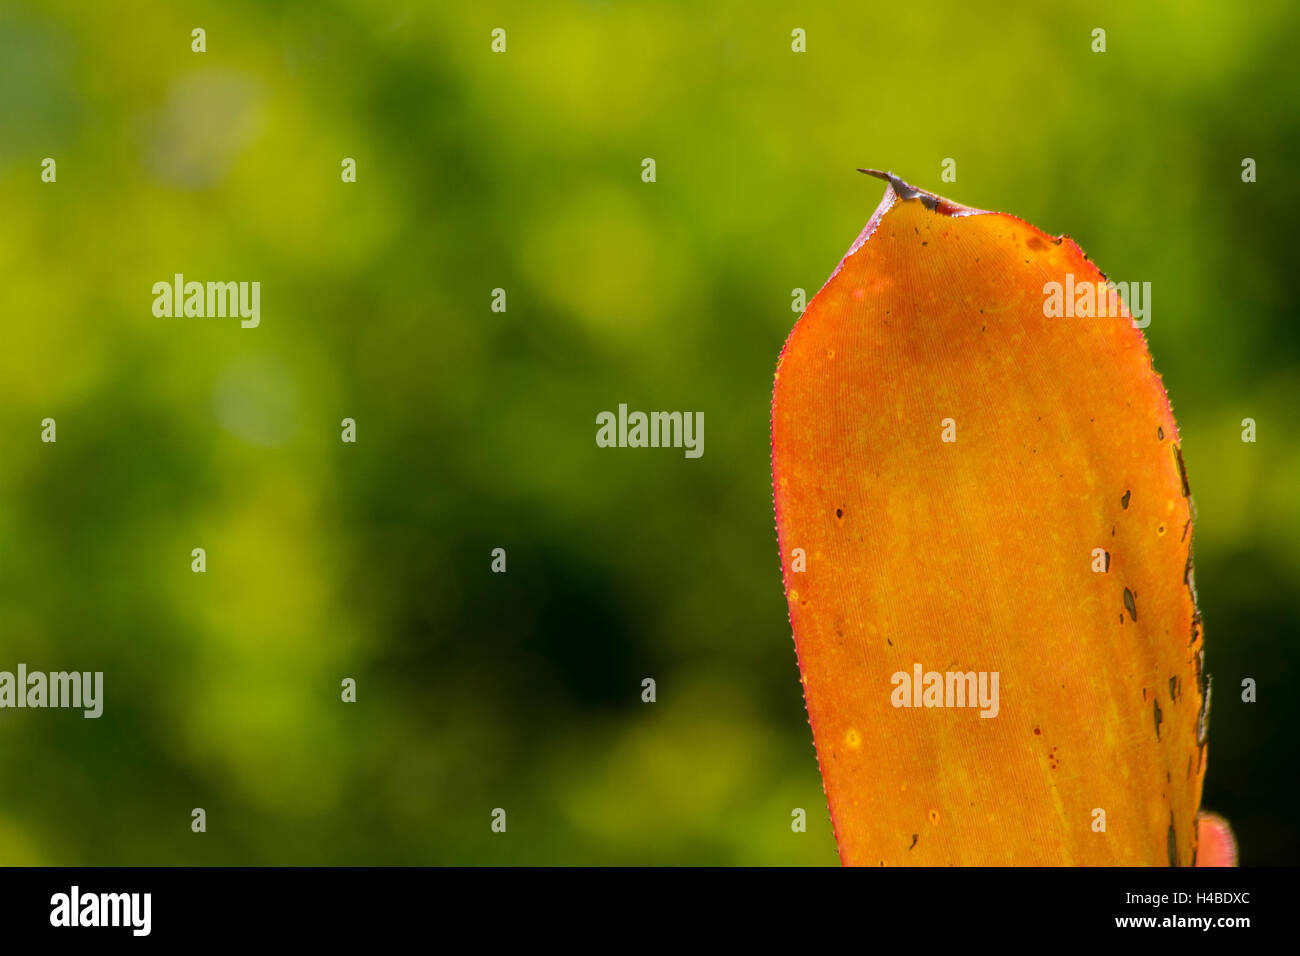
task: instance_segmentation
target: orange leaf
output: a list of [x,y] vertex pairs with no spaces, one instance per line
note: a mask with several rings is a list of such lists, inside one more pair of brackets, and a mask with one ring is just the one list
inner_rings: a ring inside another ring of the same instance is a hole
[[807,706],[841,859],[851,865],[1190,865],[1195,857],[1209,689],[1191,572],[1192,510],[1172,411],[1141,334],[1121,301],[1110,315],[1047,315],[1050,283],[1067,284],[1085,313],[1084,284],[1103,283],[1098,307],[1111,304],[1104,277],[1070,238],[1055,238],[1012,216],[966,208],[877,173],[891,184],[866,228],[792,330],[778,364],[772,414],[774,493],[785,586]]

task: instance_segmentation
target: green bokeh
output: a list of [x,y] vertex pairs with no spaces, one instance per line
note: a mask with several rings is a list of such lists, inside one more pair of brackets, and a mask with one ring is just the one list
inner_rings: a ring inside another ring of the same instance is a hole
[[[973,206],[1012,212],[1052,233],[1069,233],[1110,276],[1153,283],[1150,347],[1175,406],[1196,504],[1197,579],[1215,688],[1205,804],[1235,823],[1245,863],[1296,862],[1300,838],[1294,811],[1300,514],[1300,335],[1294,291],[1300,104],[1296,3],[1096,3],[1086,12],[1047,5],[690,3],[28,2],[0,7],[0,256],[5,297],[0,355],[0,668],[104,670],[106,715],[0,710],[0,862],[57,864],[322,863],[836,863],[786,616],[771,510],[768,417],[774,361],[793,321],[791,289],[818,289],[878,202],[883,187],[852,170],[877,165]],[[705,412],[705,457],[598,450],[594,415],[618,404]],[[262,282],[262,324],[153,317],[151,285],[173,275]],[[1241,678],[1260,680],[1259,703],[1239,702]],[[492,548],[508,549],[508,574],[488,573]],[[190,808],[207,809],[209,833],[190,833]],[[339,702],[341,678],[357,678],[359,702]],[[207,548],[208,573],[190,573],[191,548]],[[44,417],[58,419],[58,444],[38,441]],[[44,156],[57,158],[58,184],[39,182]],[[509,812],[506,837],[488,829],[494,807]],[[338,441],[343,417],[357,420],[358,444]],[[358,183],[340,182],[341,158],[357,159]],[[1258,183],[1241,183],[1242,157],[1258,161]],[[808,833],[791,833],[793,807],[808,810]],[[658,703],[640,703],[645,676],[658,680]],[[508,52],[489,51],[492,28],[507,29]],[[207,29],[207,53],[190,52],[192,28]],[[1242,418],[1257,420],[1258,443],[1240,441]],[[640,181],[642,158],[657,160],[657,183]],[[1107,52],[1090,51],[1092,28],[1107,29]],[[806,29],[808,53],[791,53],[793,28]],[[957,159],[957,182],[940,182],[943,158]],[[496,287],[508,290],[508,312],[488,308]]]

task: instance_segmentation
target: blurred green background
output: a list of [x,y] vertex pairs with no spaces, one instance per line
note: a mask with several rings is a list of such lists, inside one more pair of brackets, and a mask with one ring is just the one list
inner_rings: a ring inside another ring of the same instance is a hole
[[[24,2],[0,5],[0,270],[0,668],[104,670],[105,716],[92,722],[71,711],[0,711],[0,862],[45,864],[582,863],[837,863],[798,679],[776,551],[769,467],[769,404],[776,357],[793,321],[792,288],[819,289],[879,201],[883,185],[852,170],[876,165],[972,206],[1012,212],[1052,233],[1069,233],[1110,276],[1153,283],[1150,347],[1174,403],[1196,506],[1196,571],[1214,689],[1205,805],[1233,821],[1245,864],[1294,863],[1300,558],[1300,338],[1294,290],[1300,107],[1296,3],[1100,3],[1085,12],[1046,5],[741,3]],[[705,412],[705,456],[596,448],[595,414],[619,404]],[[192,279],[261,281],[261,328],[226,320],[154,318],[151,285],[180,271]],[[1259,703],[1240,702],[1241,678],[1260,680]],[[190,833],[190,808],[207,809],[208,833]],[[489,573],[494,547],[508,550],[508,574]],[[38,440],[45,416],[58,419],[58,444]],[[191,573],[191,548],[207,548],[208,573]],[[342,678],[358,680],[358,703],[340,703]],[[357,445],[339,442],[342,418],[357,420]],[[508,810],[507,836],[489,832],[495,807]],[[340,182],[342,157],[356,158],[358,183]],[[1258,161],[1258,183],[1241,183],[1242,158]],[[808,810],[808,833],[791,832],[792,808]],[[57,159],[57,184],[39,181],[45,156]],[[658,681],[658,702],[641,703],[642,678]],[[207,53],[190,52],[192,28],[207,30]],[[1257,420],[1258,443],[1241,442],[1242,418]],[[657,183],[641,182],[642,158],[657,160]],[[507,290],[508,312],[490,311],[492,289]],[[1091,52],[1093,27],[1107,29],[1107,52]],[[495,27],[507,30],[507,53],[490,52]],[[806,30],[807,53],[791,52],[792,29]]]

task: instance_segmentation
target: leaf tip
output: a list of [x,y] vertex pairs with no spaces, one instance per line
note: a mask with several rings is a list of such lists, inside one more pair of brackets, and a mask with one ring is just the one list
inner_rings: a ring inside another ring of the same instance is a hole
[[890,189],[902,200],[918,199],[929,209],[937,213],[951,217],[981,214],[988,211],[965,206],[918,187],[913,186],[892,173],[872,168],[858,168],[857,171],[885,181]]

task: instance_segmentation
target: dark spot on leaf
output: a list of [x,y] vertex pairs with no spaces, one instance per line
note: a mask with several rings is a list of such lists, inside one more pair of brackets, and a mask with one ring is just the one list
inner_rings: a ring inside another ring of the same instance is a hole
[[1177,847],[1176,836],[1172,812],[1171,810],[1167,839],[1167,847],[1170,867],[1178,867]]
[[1181,448],[1177,445],[1172,445],[1179,470],[1182,493],[1186,498],[1190,496],[1189,487],[1184,462],[1181,453]]
[[1164,436],[1163,428],[1159,425],[1157,431],[1158,440],[1163,440]]
[[1159,706],[1158,700],[1153,700],[1154,718],[1154,725],[1158,741],[1160,738],[1160,726],[1162,722],[1162,712]]
[[1185,583],[1192,601],[1193,609],[1190,645],[1194,645],[1198,637],[1201,620],[1197,591],[1195,586],[1192,548],[1189,544],[1187,560],[1185,566]]
[[1135,623],[1137,619],[1137,613],[1135,603],[1135,598],[1133,592],[1129,589],[1125,587],[1123,595],[1124,606],[1129,613]]
[[1202,688],[1203,693],[1200,710],[1198,716],[1197,740],[1203,750],[1208,731],[1209,709],[1212,688],[1210,676],[1207,672],[1204,676]]
[[1176,676],[1171,676],[1169,679],[1169,687],[1171,700],[1177,701],[1178,691],[1178,681]]
[[916,844],[918,840],[919,836],[918,834],[912,834],[912,841],[908,848],[909,852]]
[[836,512],[836,517],[838,518],[842,518],[843,510],[837,507]]
[[1041,735],[1041,731],[1039,727],[1035,727],[1033,733],[1036,735]]
[[1124,494],[1121,499],[1122,508],[1126,509],[1129,505],[1131,493],[1131,490],[1127,490]]

